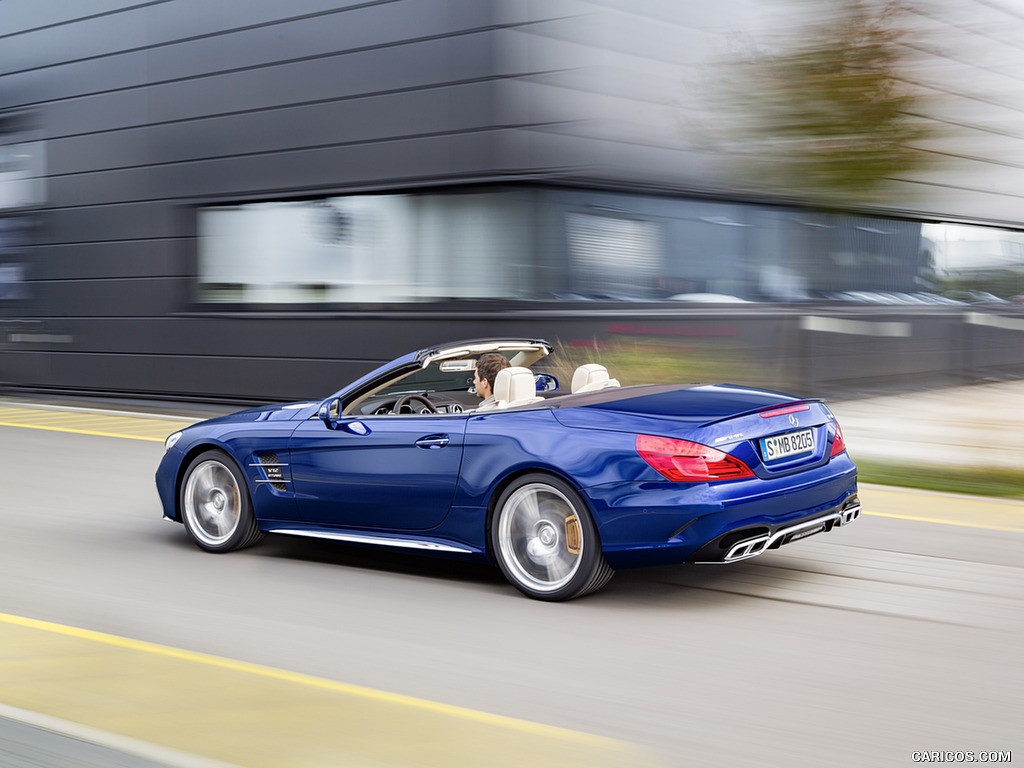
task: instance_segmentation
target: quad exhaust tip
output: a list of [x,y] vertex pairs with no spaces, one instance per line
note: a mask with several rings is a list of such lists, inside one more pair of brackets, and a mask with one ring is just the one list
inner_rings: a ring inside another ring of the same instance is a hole
[[765,535],[735,545],[730,549],[725,558],[725,562],[749,558],[761,554],[769,545],[771,541],[771,536]]

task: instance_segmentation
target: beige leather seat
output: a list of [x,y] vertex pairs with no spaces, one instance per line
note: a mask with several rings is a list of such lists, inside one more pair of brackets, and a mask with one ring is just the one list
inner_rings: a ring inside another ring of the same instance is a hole
[[620,386],[618,380],[610,378],[605,366],[598,364],[586,364],[578,367],[574,373],[571,384],[571,393],[579,393],[593,391]]
[[534,375],[528,368],[514,366],[500,370],[495,378],[494,391],[495,398],[498,402],[498,407],[513,407],[543,401],[542,397],[537,396]]

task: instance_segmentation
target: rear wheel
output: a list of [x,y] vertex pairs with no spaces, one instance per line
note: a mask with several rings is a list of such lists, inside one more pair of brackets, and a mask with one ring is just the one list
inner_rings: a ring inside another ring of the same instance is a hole
[[548,475],[536,473],[518,478],[503,491],[496,504],[491,530],[491,544],[500,568],[507,579],[527,596],[548,601],[560,601],[582,596],[603,587],[614,573],[604,559],[596,527],[578,494],[566,482]]
[[234,461],[222,451],[212,450],[197,456],[190,464],[184,476],[180,491],[180,507],[184,524],[191,537],[200,548],[212,552],[225,552],[249,546],[260,540],[264,534],[258,529],[243,476]]

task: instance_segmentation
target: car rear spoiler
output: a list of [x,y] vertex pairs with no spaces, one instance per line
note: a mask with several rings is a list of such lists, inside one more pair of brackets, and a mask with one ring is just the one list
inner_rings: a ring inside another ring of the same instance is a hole
[[795,410],[805,410],[815,403],[825,404],[822,398],[807,398],[779,403],[739,412],[710,420],[701,424],[702,428],[734,419],[754,415],[760,415],[766,418],[775,415],[784,415]]

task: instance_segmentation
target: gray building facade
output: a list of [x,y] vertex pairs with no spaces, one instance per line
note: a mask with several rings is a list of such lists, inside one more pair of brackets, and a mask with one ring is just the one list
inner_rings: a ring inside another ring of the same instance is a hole
[[[837,217],[730,187],[717,172],[716,159],[679,128],[679,115],[700,112],[687,85],[728,40],[738,9],[757,19],[759,3],[735,2],[682,15],[677,2],[515,2],[511,0],[150,0],[4,0],[0,16],[0,384],[22,390],[244,400],[316,397],[398,354],[445,340],[503,334],[554,337],[570,347],[633,338],[693,355],[755,362],[732,377],[786,387],[835,387],[869,378],[856,350],[886,351],[906,378],[949,377],[1017,365],[1015,325],[969,323],[960,307],[878,307],[792,309],[841,291],[928,291],[921,222],[955,220],[1013,228],[1003,210],[985,220],[973,197],[961,206],[900,201],[892,210]],[[821,335],[807,313],[905,324],[908,335]],[[817,351],[851,339],[851,355],[815,370]],[[965,348],[942,346],[943,333],[994,353],[964,365]]]

